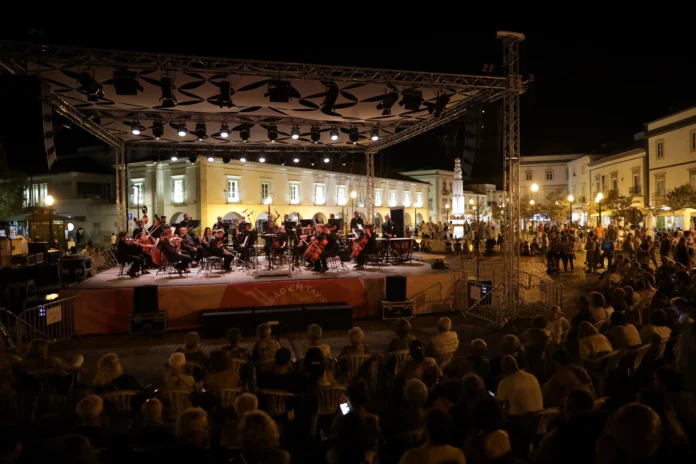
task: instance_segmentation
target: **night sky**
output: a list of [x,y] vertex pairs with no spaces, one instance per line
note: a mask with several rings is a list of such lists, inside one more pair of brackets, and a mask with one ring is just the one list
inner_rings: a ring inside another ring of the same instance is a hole
[[[24,28],[6,29],[0,33],[3,39],[44,41],[69,45],[227,57],[306,62],[442,72],[481,74],[483,64],[496,64],[495,74],[501,71],[501,45],[495,38],[496,29],[524,32],[528,39],[522,44],[522,70],[524,75],[534,74],[534,84],[521,99],[522,151],[524,155],[597,152],[614,150],[631,145],[633,134],[643,129],[643,124],[675,110],[696,104],[696,51],[693,28],[661,30],[624,21],[604,24],[584,23],[582,29],[541,27],[533,25],[472,26],[468,20],[464,31],[446,32],[425,29],[416,34],[388,35],[383,36],[334,34],[330,45],[316,39],[321,30],[306,37],[296,31],[287,31],[276,40],[268,33],[245,40],[236,39],[227,29],[224,35],[213,33],[216,28],[205,25],[205,35],[187,29],[185,40],[176,35],[171,27],[157,29],[151,24],[128,37],[122,29],[98,24],[94,26],[83,24],[78,28],[41,28],[42,38]],[[382,153],[378,165],[388,165],[390,169],[450,168],[461,145],[450,143],[457,128],[453,125],[398,145]],[[486,140],[476,157],[473,176],[482,181],[489,179],[500,182],[501,170],[500,150],[491,140],[499,140],[499,108],[490,108],[481,141]],[[66,153],[91,141],[74,129],[57,140],[58,153]]]

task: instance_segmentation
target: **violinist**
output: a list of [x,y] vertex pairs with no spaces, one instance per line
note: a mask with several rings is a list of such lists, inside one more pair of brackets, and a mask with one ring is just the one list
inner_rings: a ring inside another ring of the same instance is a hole
[[161,237],[163,234],[163,229],[160,221],[156,218],[153,219],[153,224],[148,230],[149,234],[153,237],[157,239]]
[[171,228],[167,228],[164,232],[161,240],[159,246],[167,259],[170,262],[176,263],[175,268],[180,275],[183,275],[183,271],[188,272],[188,267],[191,262],[191,258],[179,252],[172,242],[173,241]]
[[192,265],[195,265],[199,258],[200,253],[199,249],[191,236],[185,227],[179,227],[179,236],[181,240],[180,247],[182,254],[189,256],[193,260]]
[[136,244],[131,242],[127,237],[127,231],[122,231],[118,233],[117,248],[117,254],[118,260],[124,263],[132,263],[128,273],[131,278],[138,277],[138,273],[143,265],[143,261],[140,255],[140,250]]
[[144,230],[145,225],[143,220],[139,220],[137,223],[137,227],[134,229],[132,237],[133,238],[135,239],[140,238],[141,234],[145,229]]
[[206,248],[208,248],[210,244],[210,240],[212,239],[212,231],[210,227],[206,227],[204,231],[204,233],[200,240],[201,242],[201,247]]
[[243,225],[243,230],[239,234],[238,238],[239,242],[234,248],[235,251],[239,252],[241,257],[247,262],[250,258],[250,252],[251,248],[254,244],[254,239],[253,232],[250,230],[251,224],[246,222]]
[[[366,237],[368,238],[367,243],[362,249],[356,258],[356,264],[353,268],[357,270],[362,270],[367,260],[367,255],[373,253],[375,248],[376,240],[376,235],[373,231],[374,225],[369,224],[364,226],[363,230]],[[362,238],[354,239],[359,240]]]
[[231,272],[230,264],[233,259],[233,255],[228,251],[224,247],[224,229],[219,229],[215,231],[215,235],[210,241],[210,256],[215,256],[223,259],[224,267],[223,267],[225,272]]

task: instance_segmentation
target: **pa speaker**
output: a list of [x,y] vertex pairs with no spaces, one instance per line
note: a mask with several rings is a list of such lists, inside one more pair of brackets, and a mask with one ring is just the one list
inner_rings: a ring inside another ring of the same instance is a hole
[[278,334],[294,332],[302,332],[305,330],[302,306],[277,306],[279,307],[259,308],[254,310],[256,326],[265,322],[270,325],[274,334]]
[[145,285],[134,288],[134,314],[148,314],[158,312],[158,287],[155,285]]
[[348,330],[352,328],[353,324],[353,308],[346,303],[319,303],[317,304],[309,304],[304,306],[304,310],[305,322],[307,326],[311,324],[317,324],[321,326],[323,330]]
[[406,300],[406,276],[398,275],[391,276],[386,276],[386,301],[398,302]]
[[202,331],[205,338],[217,338],[226,336],[227,331],[231,328],[236,328],[240,330],[243,336],[251,336],[255,334],[255,327],[254,313],[252,309],[230,309],[226,310],[218,310],[204,311],[202,315]]

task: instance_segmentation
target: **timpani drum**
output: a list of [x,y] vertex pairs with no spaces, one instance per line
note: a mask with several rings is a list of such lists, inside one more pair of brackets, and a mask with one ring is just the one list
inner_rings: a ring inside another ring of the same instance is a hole
[[400,262],[410,261],[412,254],[415,240],[412,238],[393,238],[389,240],[389,245],[391,249],[395,261]]

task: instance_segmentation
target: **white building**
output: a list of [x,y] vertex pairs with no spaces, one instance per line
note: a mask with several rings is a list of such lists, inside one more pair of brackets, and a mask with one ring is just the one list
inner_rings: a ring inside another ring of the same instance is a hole
[[440,170],[418,170],[402,172],[400,174],[429,184],[428,209],[428,219],[436,223],[440,221],[444,221],[449,217],[453,192],[454,175],[454,171]]
[[[567,190],[569,181],[568,163],[584,156],[580,154],[566,154],[564,155],[550,155],[524,156],[520,158],[520,197],[524,198],[525,196],[539,204],[544,204],[547,200],[547,195],[553,191],[558,189]],[[534,184],[539,188],[536,192],[531,189]]]
[[460,158],[455,158],[454,178],[454,182],[453,184],[451,214],[456,217],[463,217],[465,213],[465,203],[462,171]]

